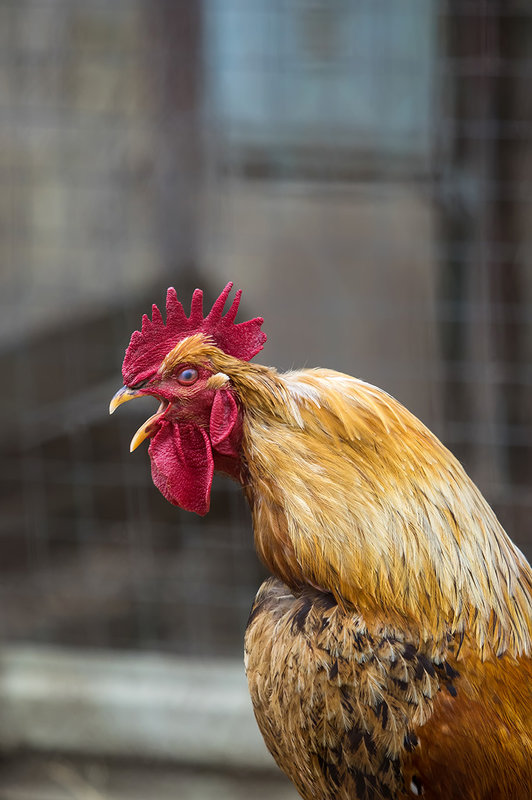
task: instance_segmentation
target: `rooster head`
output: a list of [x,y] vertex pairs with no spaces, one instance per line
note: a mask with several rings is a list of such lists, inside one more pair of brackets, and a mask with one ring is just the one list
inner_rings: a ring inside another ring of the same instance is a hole
[[210,494],[214,469],[220,470],[238,479],[240,472],[240,446],[242,434],[241,410],[228,377],[216,367],[216,354],[229,356],[240,361],[248,361],[262,349],[267,336],[260,330],[264,319],[258,318],[234,324],[242,292],[238,291],[224,316],[224,307],[233,284],[228,283],[207,316],[203,316],[203,293],[197,288],[192,297],[190,316],[186,315],[174,289],[169,287],[167,294],[165,323],[157,306],[153,305],[151,318],[143,316],[141,330],[133,333],[125,355],[122,369],[124,385],[110,401],[110,414],[126,401],[147,395],[155,397],[160,403],[158,410],[141,426],[132,439],[131,451],[149,436],[149,452],[154,483],[168,501],[185,509],[203,515],[209,510]]

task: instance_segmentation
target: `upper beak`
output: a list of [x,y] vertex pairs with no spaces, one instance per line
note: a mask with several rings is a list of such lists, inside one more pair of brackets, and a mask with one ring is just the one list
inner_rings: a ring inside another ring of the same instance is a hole
[[117,391],[113,397],[110,402],[109,409],[109,413],[113,414],[116,409],[122,404],[132,399],[143,396],[140,392],[131,389],[124,385],[122,388]]

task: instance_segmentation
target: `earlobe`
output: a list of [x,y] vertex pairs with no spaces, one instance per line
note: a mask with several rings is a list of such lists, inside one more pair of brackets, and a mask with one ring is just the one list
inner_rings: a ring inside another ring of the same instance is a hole
[[220,453],[224,455],[237,456],[238,454],[234,445],[230,438],[232,432],[238,420],[238,408],[232,393],[223,389],[216,392],[211,410],[210,421],[210,437],[212,446]]
[[229,383],[230,379],[226,374],[222,372],[218,372],[209,378],[206,384],[206,388],[214,390],[218,390],[225,386]]

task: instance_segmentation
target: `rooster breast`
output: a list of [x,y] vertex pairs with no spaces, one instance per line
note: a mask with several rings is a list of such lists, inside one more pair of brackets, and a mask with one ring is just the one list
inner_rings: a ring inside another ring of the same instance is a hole
[[260,588],[246,630],[246,670],[256,718],[270,752],[305,800],[374,800],[416,797],[477,800],[501,798],[529,798],[532,784],[530,713],[512,708],[512,703],[529,709],[532,674],[530,661],[505,658],[483,664],[470,654],[464,642],[460,660],[456,657],[460,643],[450,639],[444,652],[437,656],[412,633],[381,626],[370,628],[356,612],[342,610],[331,595],[307,588],[297,597],[279,579],[271,578]]

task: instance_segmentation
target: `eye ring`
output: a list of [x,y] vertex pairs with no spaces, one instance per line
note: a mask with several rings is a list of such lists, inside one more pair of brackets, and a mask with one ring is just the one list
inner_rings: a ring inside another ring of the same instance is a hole
[[194,384],[198,378],[198,372],[195,368],[191,367],[187,367],[180,372],[177,376],[177,379],[180,384],[185,386]]

